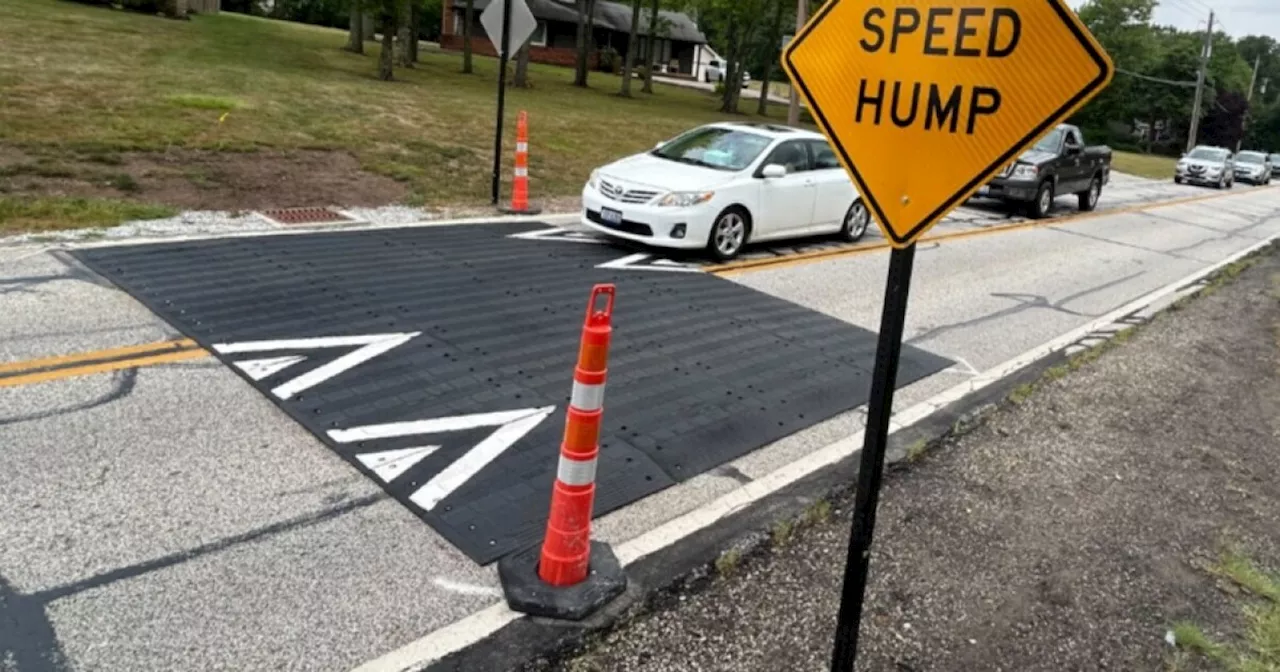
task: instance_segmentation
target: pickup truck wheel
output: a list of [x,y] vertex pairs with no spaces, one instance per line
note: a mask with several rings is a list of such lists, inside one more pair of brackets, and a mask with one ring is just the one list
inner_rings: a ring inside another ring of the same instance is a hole
[[1089,187],[1086,191],[1078,193],[1078,210],[1086,212],[1093,211],[1097,206],[1102,186],[1100,177],[1094,177],[1091,182]]
[[1053,186],[1052,182],[1047,180],[1040,184],[1033,201],[1029,204],[1028,213],[1031,218],[1036,219],[1042,219],[1048,216],[1053,204],[1054,198]]

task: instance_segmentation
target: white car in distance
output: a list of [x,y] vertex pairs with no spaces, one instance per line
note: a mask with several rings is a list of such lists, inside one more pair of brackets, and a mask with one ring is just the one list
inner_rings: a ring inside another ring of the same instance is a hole
[[871,216],[823,135],[780,125],[730,122],[700,126],[658,145],[654,150],[625,158],[593,171],[583,190],[582,224],[607,235],[657,247],[704,250],[718,261],[734,259],[747,243],[836,233],[845,241],[857,241],[866,233]]

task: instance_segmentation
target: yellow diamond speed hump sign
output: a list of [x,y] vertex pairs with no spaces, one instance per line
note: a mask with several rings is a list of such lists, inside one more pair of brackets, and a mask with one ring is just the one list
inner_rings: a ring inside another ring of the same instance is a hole
[[894,247],[908,246],[1032,144],[1104,89],[1115,72],[1110,59],[1072,10],[1061,0],[828,0],[784,51],[782,65]]

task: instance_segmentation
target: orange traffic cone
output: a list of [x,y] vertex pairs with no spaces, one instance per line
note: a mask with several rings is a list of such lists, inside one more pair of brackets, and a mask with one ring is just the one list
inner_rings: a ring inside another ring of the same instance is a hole
[[545,536],[542,544],[499,560],[499,575],[509,606],[514,610],[545,617],[579,620],[626,590],[626,575],[609,545],[591,541],[590,532],[608,356],[612,332],[612,318],[616,289],[611,283],[594,286],[584,323]]
[[[612,331],[611,322],[615,293],[615,285],[597,285],[593,291],[584,324],[560,456],[556,482],[554,486],[549,518],[539,564],[539,577],[552,586],[569,586],[581,582],[587,575],[590,553],[590,526],[595,489],[595,478],[607,367],[608,352]],[[596,305],[600,296],[606,299],[604,309],[596,311]]]
[[511,207],[502,209],[507,213],[533,215],[541,213],[541,208],[532,207],[529,202],[528,167],[528,116],[526,111],[521,111],[518,116]]

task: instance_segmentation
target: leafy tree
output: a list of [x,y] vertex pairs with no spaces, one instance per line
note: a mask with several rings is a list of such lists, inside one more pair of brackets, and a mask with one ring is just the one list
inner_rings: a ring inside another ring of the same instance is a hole
[[1240,91],[1217,91],[1216,99],[1209,109],[1203,120],[1199,139],[1199,143],[1232,148],[1242,140],[1245,115],[1248,109],[1248,102]]
[[[1078,11],[1079,16],[1109,54],[1116,66],[1130,72],[1146,73],[1158,59],[1156,38],[1150,24],[1153,11],[1156,5],[1156,0],[1088,0]],[[1093,136],[1104,131],[1112,121],[1129,122],[1142,114],[1134,106],[1136,79],[1121,75],[1087,107],[1078,114],[1075,121]]]

